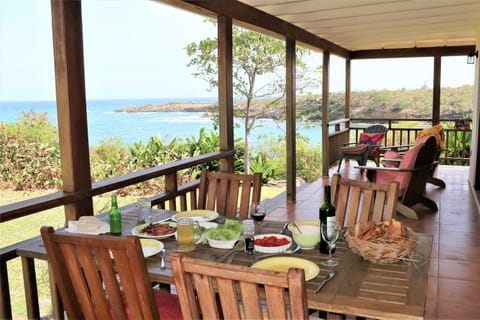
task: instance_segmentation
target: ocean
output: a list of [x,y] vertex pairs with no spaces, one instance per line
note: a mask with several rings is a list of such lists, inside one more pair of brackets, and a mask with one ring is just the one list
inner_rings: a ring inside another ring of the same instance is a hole
[[[204,128],[208,131],[214,129],[211,119],[200,112],[141,112],[137,113],[115,112],[115,110],[127,107],[151,104],[160,104],[172,102],[196,103],[215,102],[217,98],[166,98],[162,99],[102,100],[87,100],[87,107],[89,146],[98,146],[100,142],[112,137],[118,138],[127,146],[137,142],[147,143],[150,137],[157,136],[167,143],[175,138],[183,138],[198,137],[200,129]],[[22,112],[33,111],[40,114],[47,112],[49,121],[57,127],[57,117],[55,101],[7,101],[0,101],[0,122],[14,123],[22,116]],[[280,135],[285,135],[285,123],[267,119],[257,120],[258,126],[252,130],[251,136],[252,146],[258,145],[263,137],[276,137]],[[319,145],[321,140],[321,123],[314,123],[297,122],[297,130],[300,135],[308,137],[310,145]],[[235,119],[235,137],[244,139],[244,130],[243,119]]]

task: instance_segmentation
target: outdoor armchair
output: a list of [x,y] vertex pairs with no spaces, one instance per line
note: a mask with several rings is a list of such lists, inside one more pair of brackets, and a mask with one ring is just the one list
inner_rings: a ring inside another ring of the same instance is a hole
[[[365,166],[368,160],[374,160],[378,167],[379,163],[379,148],[386,135],[388,128],[382,125],[374,125],[369,127],[365,128],[364,132],[360,134],[359,141],[355,143],[345,143],[340,149],[340,157],[337,170],[339,173],[343,159],[344,160],[356,160],[359,166]],[[363,173],[364,169],[361,169],[361,173]]]
[[437,142],[435,137],[431,135],[426,137],[424,141],[420,141],[407,151],[406,151],[401,160],[398,167],[359,167],[367,170],[367,178],[378,183],[388,183],[394,181],[399,182],[399,201],[397,211],[409,218],[414,219],[418,219],[418,215],[411,207],[416,204],[420,203],[428,207],[436,212],[438,208],[435,202],[425,196],[425,186],[433,168],[436,164],[435,157],[437,150]]

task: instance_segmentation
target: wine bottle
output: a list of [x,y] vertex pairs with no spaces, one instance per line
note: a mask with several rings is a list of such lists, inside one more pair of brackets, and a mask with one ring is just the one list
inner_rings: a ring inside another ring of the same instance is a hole
[[113,235],[121,235],[122,231],[121,213],[118,207],[117,196],[115,194],[111,196],[111,209],[109,214],[110,224],[110,234]]
[[[319,214],[320,224],[325,221],[332,220],[336,219],[335,213],[336,215],[336,210],[335,206],[331,202],[331,185],[324,185],[324,201],[319,210]],[[324,254],[329,254],[328,246],[327,242],[323,240],[320,232],[320,240],[319,251]],[[335,252],[335,248],[334,246],[331,253]]]

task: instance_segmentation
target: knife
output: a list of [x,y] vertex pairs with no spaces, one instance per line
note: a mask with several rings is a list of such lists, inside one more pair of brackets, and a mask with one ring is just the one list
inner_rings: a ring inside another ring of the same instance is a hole
[[331,279],[336,275],[337,271],[333,271],[329,273],[328,273],[325,277],[323,281],[313,290],[314,295],[315,294]]

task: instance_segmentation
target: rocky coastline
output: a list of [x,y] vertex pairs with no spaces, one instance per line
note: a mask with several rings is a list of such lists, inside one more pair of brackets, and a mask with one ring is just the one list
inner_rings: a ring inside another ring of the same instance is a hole
[[140,106],[134,106],[118,109],[114,112],[125,112],[129,113],[142,112],[208,112],[213,109],[217,109],[218,105],[215,103],[167,103],[163,104],[151,104]]

